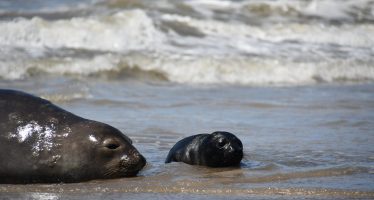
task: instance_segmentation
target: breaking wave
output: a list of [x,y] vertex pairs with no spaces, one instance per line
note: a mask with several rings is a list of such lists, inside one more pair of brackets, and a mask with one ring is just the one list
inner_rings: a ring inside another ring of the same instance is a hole
[[[151,13],[141,9],[121,10],[108,15],[93,15],[54,20],[45,19],[38,17],[22,18],[0,21],[0,78],[10,80],[29,78],[39,74],[61,75],[81,77],[105,77],[111,79],[137,79],[142,81],[150,79],[180,83],[195,84],[289,85],[313,84],[323,82],[361,82],[374,81],[374,41],[371,36],[374,32],[374,25],[370,23],[331,25],[316,23],[302,23],[292,20],[282,23],[256,25],[238,21],[229,22],[212,17],[200,18],[172,13]],[[215,1],[190,1],[185,4],[196,10],[206,14],[202,9],[226,9],[240,4],[222,1],[220,5]],[[240,5],[240,9],[259,6],[246,1]],[[281,4],[263,1],[273,10]],[[306,13],[305,9],[298,4],[300,12]],[[256,14],[255,10],[248,13]],[[360,2],[366,5],[367,1]],[[201,9],[197,9],[198,4]]]

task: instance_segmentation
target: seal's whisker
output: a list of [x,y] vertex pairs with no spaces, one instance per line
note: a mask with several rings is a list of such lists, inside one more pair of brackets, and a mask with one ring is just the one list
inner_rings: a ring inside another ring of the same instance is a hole
[[119,174],[120,170],[121,167],[120,167],[118,162],[117,162],[111,161],[113,162],[109,162],[106,166],[107,171],[104,174],[105,177],[110,177],[116,174]]

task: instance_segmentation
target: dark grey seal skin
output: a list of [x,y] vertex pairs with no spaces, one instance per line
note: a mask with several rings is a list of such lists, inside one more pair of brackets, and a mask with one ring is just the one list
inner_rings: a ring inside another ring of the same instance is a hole
[[242,143],[236,136],[231,133],[227,132],[214,132],[211,134],[200,134],[191,136],[183,139],[178,142],[173,146],[168,155],[164,163],[177,162],[182,162],[193,165],[202,165],[210,167],[223,167],[238,166],[242,160],[243,154],[243,147]]
[[19,91],[0,89],[0,183],[20,184],[35,183],[79,182],[97,179],[104,179],[134,176],[147,164],[145,159],[132,144],[130,139],[115,128],[103,123],[82,118],[56,106],[47,100]]

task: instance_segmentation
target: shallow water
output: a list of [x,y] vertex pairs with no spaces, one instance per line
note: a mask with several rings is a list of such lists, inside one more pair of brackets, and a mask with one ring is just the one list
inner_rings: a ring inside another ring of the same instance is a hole
[[[118,128],[132,138],[136,147],[147,158],[148,164],[137,178],[132,178],[71,184],[33,185],[1,185],[0,190],[5,197],[22,199],[41,195],[48,199],[102,198],[103,196],[119,199],[129,195],[141,199],[147,197],[148,193],[156,193],[155,198],[196,198],[223,198],[228,195],[241,199],[251,197],[256,199],[277,197],[286,198],[374,198],[374,167],[374,139],[372,131],[374,127],[374,89],[373,84],[353,85],[329,85],[285,87],[194,86],[178,85],[166,83],[150,84],[135,82],[81,80],[53,77],[42,81],[29,80],[0,82],[1,88],[15,88],[31,92],[51,100],[66,109],[84,117],[108,123]],[[209,133],[216,130],[225,130],[235,133],[243,142],[245,155],[240,168],[212,169],[178,163],[164,164],[167,153],[176,141],[190,135],[204,132]]]
[[[205,199],[374,199],[374,62],[374,0],[321,1],[249,1],[190,0],[186,1],[154,0],[133,1],[129,0],[35,1],[30,2],[2,0],[0,6],[0,88],[18,89],[43,97],[76,114],[115,126],[129,136],[148,162],[138,177],[70,184],[0,185],[0,199],[183,199],[188,198]],[[180,139],[197,133],[210,133],[217,130],[231,131],[243,141],[245,155],[240,168],[212,169],[179,163],[163,164],[169,149]]]

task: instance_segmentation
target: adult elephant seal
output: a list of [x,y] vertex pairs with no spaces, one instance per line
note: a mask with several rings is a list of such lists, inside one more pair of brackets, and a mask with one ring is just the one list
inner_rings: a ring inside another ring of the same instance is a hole
[[147,164],[145,159],[132,144],[131,140],[115,128],[103,123],[82,118],[60,108],[48,101],[23,92],[11,90],[0,90],[0,183],[42,183],[65,182],[78,182],[96,179],[102,179],[134,176]]
[[243,148],[242,143],[236,136],[231,133],[227,132],[215,132],[211,134],[200,134],[191,136],[183,139],[175,144],[170,151],[166,159],[165,163],[176,162],[182,162],[193,165],[203,165],[211,167],[224,167],[235,166],[239,165],[243,156]]

